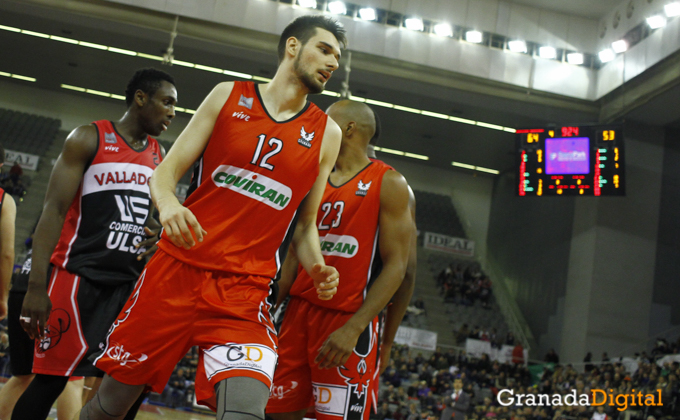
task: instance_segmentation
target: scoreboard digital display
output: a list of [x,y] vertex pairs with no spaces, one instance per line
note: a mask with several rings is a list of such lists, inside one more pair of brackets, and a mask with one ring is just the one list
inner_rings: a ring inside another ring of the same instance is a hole
[[625,167],[622,125],[607,125],[605,126],[569,126],[528,129],[520,129],[516,131],[517,146],[518,196],[562,196],[585,195],[592,196],[625,195]]

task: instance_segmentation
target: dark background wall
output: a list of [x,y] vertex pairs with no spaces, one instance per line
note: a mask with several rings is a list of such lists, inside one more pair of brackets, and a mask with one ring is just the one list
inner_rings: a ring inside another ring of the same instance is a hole
[[[663,166],[663,175],[661,189],[661,197],[654,283],[653,300],[655,304],[669,305],[671,315],[671,323],[676,325],[680,324],[680,130],[666,130],[666,135]],[[663,319],[656,322],[663,323]]]
[[[536,339],[547,333],[550,316],[555,315],[558,305],[558,299],[565,295],[574,213],[575,197],[519,197],[517,193],[516,177],[513,172],[505,172],[497,177],[494,187],[489,226],[488,251],[489,258],[495,262],[509,281],[508,285]],[[539,348],[559,347],[558,343],[540,343]]]

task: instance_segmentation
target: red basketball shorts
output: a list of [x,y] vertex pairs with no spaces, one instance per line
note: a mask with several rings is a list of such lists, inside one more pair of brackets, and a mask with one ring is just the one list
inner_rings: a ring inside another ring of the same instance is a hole
[[378,318],[376,318],[360,336],[356,346],[345,366],[331,369],[320,369],[314,362],[319,350],[330,334],[346,323],[353,314],[324,308],[314,305],[299,297],[292,297],[286,310],[279,337],[279,362],[266,411],[268,413],[294,412],[314,405],[317,419],[350,420],[368,419],[371,405],[371,390],[378,361]]
[[148,384],[156,392],[162,392],[176,364],[192,346],[199,346],[200,350],[195,385],[197,402],[216,409],[214,387],[219,381],[229,377],[252,377],[271,387],[276,361],[277,336],[269,315],[271,305],[267,302],[271,279],[261,277],[205,270],[188,265],[170,256],[159,249],[148,263],[127,303],[111,327],[103,354],[95,362],[96,366],[120,382],[132,385]]

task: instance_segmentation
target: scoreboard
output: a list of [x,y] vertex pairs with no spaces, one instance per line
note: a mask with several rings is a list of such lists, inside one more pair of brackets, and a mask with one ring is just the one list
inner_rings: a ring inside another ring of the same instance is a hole
[[518,183],[517,190],[519,196],[562,196],[585,195],[592,196],[625,195],[625,167],[622,125],[589,126],[562,126],[516,130]]

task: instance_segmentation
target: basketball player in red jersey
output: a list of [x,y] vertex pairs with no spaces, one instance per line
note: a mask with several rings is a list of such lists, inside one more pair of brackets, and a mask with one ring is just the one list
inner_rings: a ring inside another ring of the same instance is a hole
[[[390,363],[392,345],[398,329],[406,312],[414,291],[417,266],[417,239],[418,233],[416,223],[416,201],[413,191],[409,185],[409,207],[412,223],[412,234],[406,271],[404,278],[391,300],[384,315],[381,346],[379,353],[379,361],[380,370],[375,372],[371,395],[373,405],[377,411],[379,375],[383,373]],[[374,112],[376,130],[367,147],[367,154],[371,160],[376,160],[375,147],[380,137],[381,131],[381,126],[378,114]]]
[[33,369],[36,376],[15,406],[12,419],[45,419],[54,401],[67,383],[69,376],[103,376],[102,372],[94,367],[89,357],[100,351],[100,344],[134,287],[135,281],[145,264],[136,257],[145,250],[134,246],[146,239],[144,227],[149,219],[152,208],[148,183],[152,173],[163,157],[164,152],[156,140],[148,136],[157,136],[166,130],[175,114],[177,94],[172,76],[155,69],[144,69],[136,72],[126,88],[127,112],[116,122],[102,120],[74,129],[67,138],[50,177],[43,210],[34,235],[32,268],[20,318],[23,327],[31,338],[37,338]]
[[402,175],[380,161],[371,161],[366,154],[367,146],[375,131],[375,119],[370,108],[361,103],[344,100],[332,105],[326,112],[341,128],[343,134],[340,152],[335,167],[328,180],[317,218],[322,250],[326,264],[336,266],[343,280],[333,300],[321,301],[316,298],[312,280],[300,269],[290,291],[291,298],[280,331],[280,358],[273,387],[266,413],[276,420],[302,419],[308,407],[314,404],[317,419],[368,419],[371,402],[369,398],[375,372],[378,368],[379,329],[378,316],[402,283],[406,270],[412,234],[408,185]]
[[[337,156],[341,135],[338,126],[306,98],[309,93],[320,93],[338,64],[341,44],[346,44],[344,30],[335,20],[322,16],[301,16],[286,27],[279,41],[279,68],[270,84],[256,85],[251,82],[222,82],[209,94],[152,178],[151,191],[164,229],[157,250],[138,281],[137,288],[112,327],[102,356],[96,360],[96,366],[107,372],[95,398],[83,408],[80,419],[119,419],[147,385],[161,393],[175,365],[192,345],[201,348],[195,386],[197,400],[217,411],[217,419],[262,419],[276,364],[277,336],[269,315],[273,280],[277,278],[289,242],[314,280],[316,300],[330,299],[337,290],[338,276],[336,269],[326,266],[320,251],[315,219],[325,182]],[[177,180],[198,159],[192,190],[183,207],[174,196]]]

